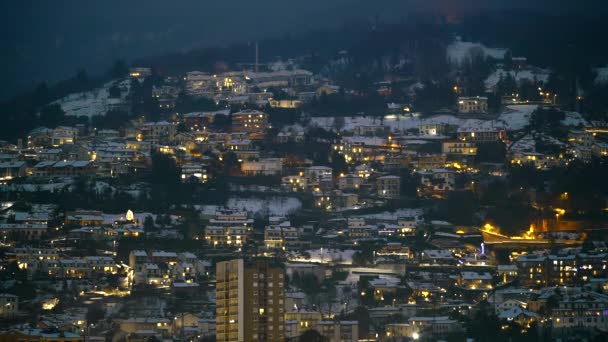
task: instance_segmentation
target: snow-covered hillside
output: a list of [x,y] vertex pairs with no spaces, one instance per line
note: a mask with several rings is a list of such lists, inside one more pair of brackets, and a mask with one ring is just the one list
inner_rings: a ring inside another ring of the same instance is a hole
[[459,41],[458,40],[448,45],[447,50],[447,58],[450,63],[454,65],[460,65],[464,61],[468,54],[471,49],[480,49],[484,53],[486,57],[490,57],[499,60],[503,59],[508,49],[500,48],[491,48],[487,47],[480,43],[467,42]]
[[518,84],[525,80],[532,81],[536,80],[537,81],[545,83],[548,81],[550,75],[550,71],[546,69],[534,68],[533,69],[519,70],[514,70],[506,71],[502,69],[498,69],[491,73],[485,81],[484,84],[487,91],[492,92],[494,91],[501,77],[501,75],[504,79],[507,75],[511,75],[515,80]]
[[[92,117],[98,115],[105,115],[110,109],[123,103],[130,89],[130,80],[124,80],[122,81],[112,81],[105,84],[101,87],[90,91],[71,94],[57,101],[53,102],[60,105],[67,115],[72,116],[83,116]],[[121,98],[110,98],[109,90],[116,82],[121,91]]]
[[505,127],[509,130],[514,131],[520,130],[526,127],[530,120],[532,112],[537,109],[538,105],[510,105],[512,106],[507,106],[507,110],[499,115],[498,121],[505,123]]
[[[357,126],[376,125],[382,125],[387,127],[393,132],[403,132],[410,130],[418,129],[420,125],[427,124],[446,124],[456,126],[462,129],[467,129],[499,127],[509,130],[522,130],[528,123],[532,113],[537,107],[537,105],[512,105],[495,120],[468,119],[462,118],[452,115],[440,115],[423,118],[400,115],[389,115],[382,117],[361,116],[355,117],[345,117],[343,131],[353,131]],[[324,128],[330,130],[335,128],[333,117],[312,117],[310,125]]]
[[596,77],[594,81],[597,84],[601,84],[608,83],[608,66],[603,66],[605,67],[600,67],[595,69],[596,75]]
[[[245,210],[253,214],[260,212],[275,216],[285,216],[301,208],[302,204],[300,200],[294,197],[288,197],[275,196],[266,198],[252,197],[230,197],[225,206],[231,208],[236,208]],[[198,207],[202,215],[214,215],[217,210],[221,209],[222,206],[212,205],[205,205]]]
[[584,119],[580,113],[576,112],[565,112],[565,116],[564,120],[561,121],[561,124],[565,126],[576,127],[584,126],[588,124],[587,120]]

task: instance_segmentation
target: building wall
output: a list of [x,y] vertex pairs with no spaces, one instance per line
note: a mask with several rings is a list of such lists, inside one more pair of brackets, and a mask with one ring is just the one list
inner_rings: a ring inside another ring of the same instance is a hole
[[400,177],[380,177],[377,181],[377,186],[378,190],[377,193],[379,197],[386,198],[398,198],[400,194]]
[[273,267],[266,261],[245,262],[242,258],[230,261],[220,262],[217,265],[216,277],[217,281],[216,288],[216,335],[217,341],[246,341],[284,341],[285,337],[284,306],[284,273],[282,269]]
[[0,294],[0,317],[7,318],[12,318],[18,313],[19,309],[19,300],[17,296],[10,295]]
[[447,141],[442,143],[442,152],[445,154],[468,155],[473,156],[477,154],[477,148],[475,144],[470,142],[454,141]]
[[232,132],[246,132],[249,134],[249,138],[253,140],[260,140],[264,138],[266,131],[269,127],[268,120],[268,114],[258,111],[244,111],[233,114],[232,119]]
[[458,139],[462,141],[473,142],[492,142],[506,139],[506,134],[504,130],[500,129],[494,129],[496,130],[478,131],[458,131]]
[[488,108],[487,98],[483,97],[467,98],[460,97],[458,101],[459,112],[464,113],[486,113]]

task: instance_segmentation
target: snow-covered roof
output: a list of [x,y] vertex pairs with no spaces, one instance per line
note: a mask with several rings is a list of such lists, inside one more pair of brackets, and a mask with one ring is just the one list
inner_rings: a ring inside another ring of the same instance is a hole
[[181,257],[187,259],[196,259],[197,257],[196,255],[190,252],[183,252],[178,255]]
[[537,262],[541,262],[545,260],[546,258],[546,256],[540,255],[526,254],[518,257],[517,260],[519,262],[531,262],[529,261]]
[[446,249],[433,249],[435,250],[427,249],[429,250],[425,250],[422,252],[430,258],[438,259],[439,258],[447,259],[451,259],[454,257],[453,256],[452,252]]
[[147,255],[146,251],[142,250],[134,250],[130,252],[135,256],[142,256],[147,257]]
[[517,266],[515,265],[498,265],[497,267],[497,271],[517,271]]
[[492,275],[488,272],[472,272],[464,271],[466,272],[461,272],[461,277],[466,280],[492,280]]
[[175,282],[171,285],[174,287],[179,288],[192,288],[201,286],[199,284],[194,282],[190,283],[184,282]]
[[535,313],[524,309],[518,306],[515,306],[503,311],[498,315],[499,319],[504,319],[511,320],[516,318],[521,315],[523,315],[527,317],[534,317],[535,319],[539,315]]
[[4,229],[8,230],[19,229],[25,229],[23,230],[30,229],[47,229],[47,225],[45,224],[31,224],[21,223],[17,224],[7,223],[0,223],[0,230]]
[[360,136],[353,136],[351,137],[344,137],[343,140],[344,141],[351,144],[359,144],[367,146],[382,146],[386,145],[387,141],[385,138],[372,137]]
[[400,280],[396,278],[380,278],[378,279],[373,279],[369,281],[369,285],[373,287],[395,287],[399,286]]
[[383,176],[376,178],[379,180],[383,180],[396,179],[400,179],[400,177],[395,175],[385,175],[387,176]]
[[20,168],[24,166],[25,166],[26,163],[22,161],[18,161],[14,162],[4,162],[0,163],[0,168],[6,168],[4,169],[13,168]]
[[152,257],[177,257],[177,253],[173,252],[159,251],[153,251],[152,253]]
[[416,316],[414,317],[410,317],[408,321],[411,322],[421,322],[446,323],[454,323],[458,322],[456,320],[452,320],[447,316]]
[[33,167],[38,168],[51,167],[58,168],[71,167],[75,167],[79,168],[89,166],[92,162],[90,161],[42,161],[44,162],[40,162]]

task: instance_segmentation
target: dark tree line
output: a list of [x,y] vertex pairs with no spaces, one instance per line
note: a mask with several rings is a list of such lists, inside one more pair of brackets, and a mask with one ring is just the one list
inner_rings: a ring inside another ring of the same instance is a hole
[[383,116],[386,112],[386,107],[385,100],[376,92],[371,89],[371,81],[367,81],[367,86],[360,85],[358,86],[368,88],[365,92],[358,95],[346,94],[342,88],[339,92],[331,94],[322,93],[318,98],[316,98],[310,103],[304,106],[303,110],[311,113],[315,116],[349,116],[358,114],[362,115]]
[[[603,34],[605,27],[602,17],[569,13],[567,17],[563,16],[528,12],[502,12],[480,13],[479,15],[466,17],[461,28],[465,41],[480,41],[489,46],[500,46],[509,47],[514,56],[526,56],[529,64],[554,70],[546,85],[545,90],[558,95],[556,102],[568,110],[581,110],[598,118],[604,118],[608,107],[608,88],[594,83],[593,67],[606,65],[608,61],[608,48],[603,44],[597,44],[597,37]],[[585,97],[582,104],[578,98],[577,88],[584,89]],[[542,44],[539,44],[538,37],[542,37]]]
[[85,70],[81,70],[73,77],[50,86],[45,82],[41,83],[31,91],[22,94],[0,104],[0,115],[3,119],[3,123],[0,127],[0,135],[4,139],[11,141],[23,136],[32,129],[38,126],[46,126],[53,127],[63,122],[65,118],[65,114],[59,105],[51,104],[50,103],[72,93],[89,90],[100,84],[99,80],[90,78]]
[[[21,138],[34,128],[39,126],[52,127],[59,125],[73,125],[77,123],[88,124],[88,118],[66,117],[64,112],[59,105],[51,103],[70,94],[87,91],[100,86],[109,80],[125,77],[128,73],[128,67],[124,61],[118,60],[108,72],[100,76],[92,77],[84,70],[80,70],[72,77],[54,84],[43,82],[39,84],[31,90],[23,93],[0,103],[0,115],[4,121],[0,128],[0,135],[3,139],[14,142],[17,138]],[[111,87],[110,96],[117,97],[121,95],[119,87]]]

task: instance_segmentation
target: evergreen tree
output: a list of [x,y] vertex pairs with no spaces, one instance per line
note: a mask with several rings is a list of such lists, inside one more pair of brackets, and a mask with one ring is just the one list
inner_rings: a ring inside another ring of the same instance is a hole
[[124,60],[120,59],[115,61],[112,67],[109,72],[110,77],[114,79],[124,78],[128,75],[129,71],[128,67]]
[[65,113],[59,104],[51,104],[42,108],[40,112],[40,124],[46,127],[53,128],[59,125],[65,117]]
[[305,332],[301,334],[298,340],[300,342],[327,342],[327,339],[316,330],[312,329],[310,329],[305,331]]

